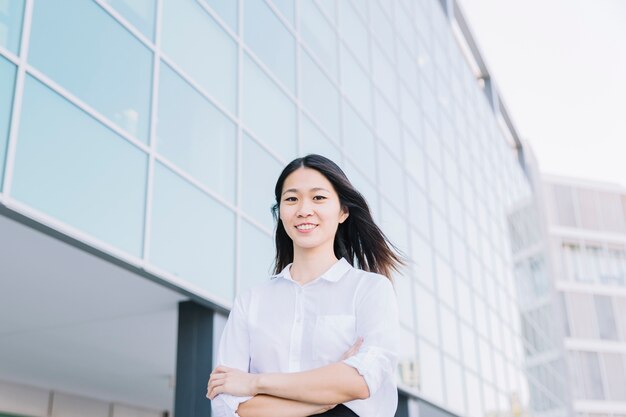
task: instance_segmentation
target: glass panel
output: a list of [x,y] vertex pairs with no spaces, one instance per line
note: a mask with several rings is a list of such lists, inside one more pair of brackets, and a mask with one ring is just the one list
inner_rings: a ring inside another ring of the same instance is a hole
[[582,379],[585,384],[585,399],[593,399],[600,400],[605,398],[598,353],[594,352],[578,352],[578,358],[580,361],[583,378]]
[[178,76],[169,66],[161,64],[160,76],[159,109],[157,131],[157,151],[171,161],[206,185],[232,202],[235,197],[236,126],[192,87]]
[[79,98],[103,114],[122,129],[144,142],[148,142],[152,57],[152,53],[107,13],[95,3],[81,0],[67,0],[61,8],[56,2],[44,1],[35,3],[33,15],[29,54],[30,63]]
[[383,53],[380,48],[375,45],[372,49],[372,79],[373,79],[392,106],[397,107],[397,89],[396,87],[397,79],[394,68]]
[[414,264],[414,270],[416,276],[420,282],[432,291],[434,291],[433,250],[431,246],[420,235],[413,231],[412,236],[412,250],[411,257]]
[[578,189],[577,191],[580,214],[581,226],[583,228],[598,230],[600,229],[600,223],[597,200],[598,200],[598,193],[596,190]]
[[245,134],[243,144],[242,179],[242,198],[241,205],[244,211],[266,227],[272,231],[274,227],[274,222],[271,213],[271,206],[275,203],[274,190],[275,184],[283,167],[263,149],[251,138]]
[[443,404],[443,393],[444,391],[442,378],[441,359],[440,352],[425,341],[420,340],[418,344],[420,377],[421,387],[421,392],[430,398]]
[[324,136],[306,116],[302,115],[301,120],[301,150],[300,154],[304,156],[310,153],[316,153],[326,157],[338,164],[341,160],[341,156],[339,151],[333,142]]
[[558,219],[558,224],[565,226],[569,226],[576,227],[576,221],[572,190],[570,186],[554,185],[552,187],[555,205],[554,205],[556,212],[556,219]]
[[259,139],[284,159],[292,159],[296,153],[296,110],[294,104],[248,56],[244,59],[243,92],[243,122]]
[[416,359],[416,344],[414,333],[404,328],[401,328],[399,338],[399,351],[398,374],[399,379],[402,383],[413,387],[417,387],[419,382],[418,375],[418,369]]
[[401,212],[391,205],[384,199],[382,199],[381,209],[382,219],[380,226],[387,237],[399,250],[407,254],[408,250],[407,229],[404,217]]
[[400,122],[397,114],[378,91],[374,93],[375,101],[375,107],[376,129],[378,136],[384,140],[391,150],[395,152],[399,156],[402,148]]
[[270,0],[274,5],[280,12],[288,21],[292,26],[294,23],[294,0]]
[[244,7],[244,38],[246,43],[260,59],[293,94],[295,90],[295,39],[278,18],[269,8],[265,0],[246,0]]
[[354,162],[358,162],[359,166],[368,167],[365,173],[370,179],[375,180],[376,152],[374,137],[371,131],[357,114],[350,106],[344,103],[343,108],[343,140],[344,150]]
[[463,380],[462,375],[462,369],[459,363],[444,356],[444,369],[446,393],[446,405],[453,411],[457,413],[457,415],[464,415],[465,404]]
[[217,13],[222,20],[228,25],[233,32],[237,33],[238,30],[238,26],[237,22],[238,18],[238,12],[237,1],[231,0],[199,0],[206,4]]
[[235,217],[233,213],[162,165],[157,163],[155,167],[150,249],[149,260],[154,265],[168,271],[174,275],[189,282],[193,286],[229,301],[234,297],[234,287]]
[[301,99],[304,106],[309,110],[322,126],[334,138],[339,137],[339,96],[335,87],[308,55],[304,51],[301,55]]
[[626,401],[626,370],[625,366],[626,360],[626,355],[618,353],[603,353],[602,356],[607,383],[608,399],[615,401]]
[[2,191],[4,173],[4,169],[10,124],[16,72],[16,67],[0,55],[0,109],[2,109],[0,112],[0,191]]
[[127,20],[146,36],[150,39],[154,39],[155,18],[156,4],[155,0],[103,0],[111,5],[115,9]]
[[103,126],[33,78],[26,79],[14,171],[12,194],[15,198],[103,241],[136,256],[141,256],[142,250],[147,162],[147,155]]
[[567,293],[566,298],[570,321],[569,324],[574,337],[583,338],[597,338],[596,324],[594,307],[592,295],[575,293]]
[[274,259],[274,247],[273,238],[248,222],[242,219],[241,224],[240,249],[241,256],[239,262],[239,278],[237,292],[240,293],[255,285],[268,281],[273,272],[272,268]]
[[350,1],[339,1],[339,14],[341,22],[340,26],[341,30],[341,35],[343,39],[360,62],[366,69],[369,68],[369,57],[368,34],[367,28],[365,24],[360,18],[353,8]]
[[[406,205],[406,193],[404,185],[404,180],[405,176],[402,167],[402,163],[396,159],[389,153],[385,147],[379,145],[378,150],[378,161],[379,183],[384,194],[399,208],[404,212]],[[406,229],[406,222],[403,217],[404,228]]]
[[372,111],[371,86],[368,74],[359,66],[357,62],[347,50],[345,47],[342,47],[342,86],[351,103],[361,114],[366,119],[371,120]]
[[237,47],[233,40],[210,16],[195,0],[164,0],[163,9],[162,36],[162,50],[172,59],[209,94],[227,108],[231,113],[235,113],[237,92]]
[[460,358],[458,328],[458,321],[451,310],[440,304],[439,303],[439,308],[441,323],[442,345],[444,351],[455,359],[460,360]]
[[426,189],[426,161],[424,151],[421,146],[412,138],[407,138],[405,141],[405,167],[407,172],[412,176],[422,189]]
[[337,78],[337,41],[335,33],[332,27],[322,14],[315,4],[313,0],[303,0],[299,2],[300,29],[302,38],[317,57],[319,62],[323,65],[333,78]]
[[594,297],[596,314],[597,316],[598,330],[600,338],[611,340],[618,340],[617,330],[611,297],[595,294]]
[[25,0],[0,0],[0,45],[4,47],[13,53],[18,54],[20,44]]
[[415,305],[417,309],[416,313],[417,317],[417,329],[419,336],[424,338],[433,343],[438,344],[439,340],[439,329],[442,329],[437,322],[437,310],[435,298],[431,293],[423,288],[419,285],[416,285],[416,301]]

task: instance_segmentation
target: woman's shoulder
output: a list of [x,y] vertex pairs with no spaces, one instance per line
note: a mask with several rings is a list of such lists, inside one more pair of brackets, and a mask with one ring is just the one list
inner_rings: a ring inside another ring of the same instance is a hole
[[374,288],[378,289],[386,287],[390,287],[393,288],[393,285],[390,279],[384,275],[374,272],[367,271],[357,268],[353,268],[353,272],[352,276],[358,281],[358,285],[367,288]]

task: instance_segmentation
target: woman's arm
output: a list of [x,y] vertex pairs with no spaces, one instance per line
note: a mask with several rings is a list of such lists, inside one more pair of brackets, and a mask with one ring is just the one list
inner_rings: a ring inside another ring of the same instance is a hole
[[306,371],[291,373],[250,374],[236,369],[223,366],[217,367],[212,374],[208,388],[208,397],[212,399],[217,395],[225,392],[237,396],[254,396],[258,394],[264,394],[302,402],[321,405],[341,403],[357,399],[364,399],[369,397],[369,390],[364,378],[355,368],[344,363],[338,362],[318,368]]
[[237,410],[237,414],[241,417],[305,417],[325,412],[333,408],[335,405],[323,405],[296,401],[272,396],[268,395],[260,394],[247,401],[240,404]]

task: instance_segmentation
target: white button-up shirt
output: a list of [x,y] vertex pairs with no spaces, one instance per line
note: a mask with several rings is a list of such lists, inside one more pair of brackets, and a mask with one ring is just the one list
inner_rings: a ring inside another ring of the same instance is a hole
[[[252,373],[285,373],[309,370],[337,362],[360,335],[364,340],[358,353],[342,361],[355,368],[365,379],[371,395],[367,399],[350,401],[344,404],[361,417],[393,417],[397,407],[397,387],[395,377],[397,362],[397,342],[399,331],[397,302],[392,284],[386,277],[352,267],[343,257],[327,271],[316,279],[302,286],[290,276],[290,264],[272,279],[237,296],[221,338],[217,363]],[[213,415],[219,417],[234,417],[239,404],[251,398],[220,394],[212,402]]]

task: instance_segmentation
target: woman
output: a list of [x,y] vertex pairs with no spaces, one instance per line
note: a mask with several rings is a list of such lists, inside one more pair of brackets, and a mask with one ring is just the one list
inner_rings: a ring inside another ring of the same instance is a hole
[[[277,223],[275,238],[276,247],[275,272],[273,279],[239,295],[236,299],[221,339],[218,355],[218,365],[212,373],[207,388],[214,416],[295,416],[326,415],[372,417],[392,417],[397,407],[397,390],[395,379],[398,316],[396,300],[390,276],[404,261],[374,222],[367,203],[336,164],[323,156],[312,154],[293,160],[281,173],[275,187],[276,203],[271,210]],[[354,259],[360,269],[353,267]]]

